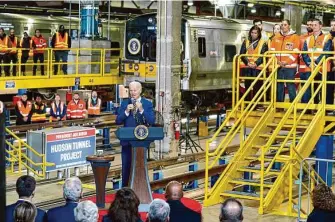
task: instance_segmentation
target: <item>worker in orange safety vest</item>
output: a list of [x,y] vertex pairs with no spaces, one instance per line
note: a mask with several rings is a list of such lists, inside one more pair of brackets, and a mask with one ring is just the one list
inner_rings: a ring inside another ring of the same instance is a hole
[[[307,29],[306,27],[307,33],[304,34],[300,36],[300,48],[299,46],[300,51],[302,51],[303,46],[306,39],[313,34],[313,19],[308,19],[307,22]],[[306,72],[306,69],[307,67],[303,59],[302,60],[302,55],[300,55],[299,60],[299,74]]]
[[97,92],[93,90],[91,94],[91,98],[88,101],[88,113],[89,117],[93,117],[95,116],[100,115],[101,105],[101,100],[102,99],[98,98]]
[[18,39],[15,35],[15,30],[13,29],[10,30],[9,40],[12,46],[10,47],[12,48],[9,53],[9,64],[11,61],[13,65],[12,70],[12,75],[15,76],[16,76],[16,72],[17,68],[16,66],[18,59],[18,54],[16,48],[17,48],[19,44]]
[[[251,55],[264,54],[268,49],[267,42],[262,39],[261,29],[255,25],[250,29],[248,37],[243,43],[240,50],[240,54],[246,54]],[[256,78],[259,74],[263,68],[263,57],[242,56],[240,66],[242,76],[247,77],[252,77]],[[262,85],[262,81],[257,81],[253,88],[253,95],[255,95],[258,91]],[[247,91],[250,87],[253,81],[254,80],[245,79],[245,90]],[[246,100],[251,101],[253,97],[251,92],[247,95]]]
[[[2,74],[2,68],[4,68],[4,71],[6,76],[10,76],[9,72],[9,68],[10,69],[8,64],[10,63],[8,54],[9,52],[8,48],[11,48],[11,43],[5,33],[3,28],[0,28],[0,66],[0,77]],[[2,66],[3,65],[5,66]]]
[[32,117],[31,119],[32,123],[42,123],[46,121],[46,106],[42,101],[41,95],[36,95],[35,99],[35,103],[33,105],[33,112]]
[[31,123],[32,111],[32,104],[31,102],[26,99],[28,99],[27,94],[23,94],[21,97],[21,101],[20,99],[16,104],[15,109],[17,118],[16,119],[16,125],[22,125],[29,124]]
[[[277,78],[287,80],[294,80],[298,65],[298,60],[299,54],[293,52],[295,51],[299,51],[299,37],[291,28],[289,19],[284,19],[281,23],[281,31],[275,36],[271,42],[270,51],[284,51],[288,53],[277,53],[276,56],[279,67],[277,73]],[[284,102],[285,95],[285,91],[284,82],[277,82],[277,102]],[[296,90],[294,82],[287,82],[286,85],[288,89],[289,97],[291,103],[296,98]],[[292,51],[292,53],[288,52]]]
[[34,51],[33,49],[33,63],[34,61],[33,70],[33,76],[35,76],[36,75],[37,65],[36,65],[38,61],[39,60],[41,64],[41,75],[44,75],[44,54],[45,50],[44,50],[47,46],[46,39],[40,34],[40,30],[36,28],[35,32],[35,36],[32,37]]
[[79,94],[78,93],[74,93],[73,98],[68,104],[67,109],[67,118],[68,120],[75,119],[83,119],[87,117],[87,113],[86,106],[85,102],[79,98]]
[[62,103],[59,93],[55,95],[55,100],[51,103],[50,116],[50,120],[53,121],[61,121],[66,120],[66,114],[67,108],[63,101]]
[[[59,28],[58,32],[56,32],[52,38],[51,44],[52,48],[54,48],[55,59],[55,63],[59,63],[61,59],[64,64],[62,64],[62,69],[64,74],[66,75],[67,73],[67,65],[69,48],[71,48],[71,39],[69,35],[65,30],[64,25],[60,25]],[[58,71],[58,65],[60,64],[55,64],[54,67],[54,75],[57,75]]]

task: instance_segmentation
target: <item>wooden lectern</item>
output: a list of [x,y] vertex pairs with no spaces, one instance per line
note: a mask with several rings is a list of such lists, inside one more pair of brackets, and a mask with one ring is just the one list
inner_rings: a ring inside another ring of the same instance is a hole
[[96,205],[100,208],[105,208],[105,190],[107,177],[110,166],[115,157],[111,155],[101,155],[103,156],[91,155],[93,156],[88,156],[87,155],[86,160],[91,163],[92,168],[95,179],[96,189]]
[[155,140],[160,140],[164,138],[164,133],[162,127],[147,127],[143,125],[140,125],[136,127],[126,127],[120,128],[115,132],[118,139],[124,141],[128,141],[131,145],[133,147],[132,152],[132,163],[130,177],[130,188],[133,189],[137,196],[139,197],[140,201],[139,212],[148,212],[149,206],[153,199],[148,175],[147,162],[147,150],[149,147],[151,142]]

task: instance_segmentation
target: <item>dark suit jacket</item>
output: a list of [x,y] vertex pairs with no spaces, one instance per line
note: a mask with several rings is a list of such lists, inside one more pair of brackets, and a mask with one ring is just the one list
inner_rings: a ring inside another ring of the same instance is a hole
[[170,209],[170,218],[169,222],[184,222],[188,221],[197,222],[201,222],[201,214],[198,213],[184,206],[182,202],[178,200],[167,200],[168,205],[169,203]]
[[74,208],[77,207],[78,203],[74,202],[67,201],[67,203],[63,206],[58,207],[48,210],[47,215],[48,222],[75,222],[74,212]]
[[[103,215],[103,219],[102,222],[112,222],[112,220],[107,216],[109,215],[105,215],[104,217]],[[142,222],[142,220],[140,219],[138,219],[137,222]]]
[[312,212],[310,213],[308,217],[307,222],[331,222],[335,221],[335,212],[323,210],[314,208]]
[[[14,220],[14,211],[17,205],[24,201],[20,200],[18,200],[17,202],[11,205],[8,205],[6,208],[6,222],[13,222]],[[37,211],[38,211],[37,214],[35,221],[36,222],[46,222],[47,220],[47,216],[45,211],[38,208]]]
[[[123,124],[125,128],[126,127],[136,127],[137,125],[136,121],[132,112],[131,111],[128,117],[125,113],[126,108],[127,109],[128,104],[130,104],[130,100],[126,98],[121,104],[120,109],[119,107],[118,114],[116,120],[116,124],[119,125]],[[154,124],[155,120],[154,112],[152,103],[146,99],[142,97],[141,98],[141,102],[144,110],[142,114],[141,115],[138,111],[136,114],[136,119],[137,117],[139,121],[144,119],[147,124],[152,125]],[[125,146],[129,145],[129,143],[124,141],[121,141],[121,146]]]

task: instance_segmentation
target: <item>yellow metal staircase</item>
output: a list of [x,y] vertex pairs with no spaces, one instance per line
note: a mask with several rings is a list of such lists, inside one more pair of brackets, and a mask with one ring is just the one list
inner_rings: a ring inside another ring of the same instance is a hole
[[[284,215],[295,216],[294,207],[295,203],[293,189],[295,181],[298,177],[301,161],[305,158],[310,156],[319,138],[323,133],[325,125],[325,93],[326,79],[317,87],[308,103],[302,106],[300,102],[302,97],[306,91],[313,83],[314,78],[321,70],[322,66],[326,65],[325,58],[316,66],[309,79],[300,90],[294,101],[288,105],[288,110],[278,112],[278,104],[276,100],[276,73],[278,68],[275,57],[270,57],[264,68],[241,98],[239,99],[238,88],[240,80],[244,78],[239,76],[239,70],[234,70],[237,74],[234,80],[234,89],[238,102],[234,103],[233,108],[219,129],[206,144],[206,162],[205,195],[204,206],[217,204],[230,197],[253,200],[259,202],[259,213],[274,213]],[[208,183],[208,171],[217,164],[218,160],[224,153],[226,148],[238,133],[240,138],[240,147],[228,165],[215,184],[210,189]],[[235,120],[231,129],[214,150],[210,150],[211,143],[216,140],[219,133],[231,119]],[[257,81],[263,81],[263,85],[250,102],[245,101],[246,96]],[[307,115],[314,100],[318,93],[322,93],[322,101],[315,113]],[[246,136],[246,126],[250,126],[251,120],[257,113],[258,117],[250,133]],[[243,192],[243,186],[251,186],[255,192]],[[280,207],[285,200],[288,204],[287,209],[281,212]],[[272,65],[272,71],[269,76],[265,77],[266,70]],[[244,54],[234,58],[234,64],[239,64],[240,59]],[[267,91],[271,91],[271,99],[267,102],[266,95]],[[264,111],[256,111],[260,104],[264,107]],[[244,179],[244,173],[250,173],[251,177]]]

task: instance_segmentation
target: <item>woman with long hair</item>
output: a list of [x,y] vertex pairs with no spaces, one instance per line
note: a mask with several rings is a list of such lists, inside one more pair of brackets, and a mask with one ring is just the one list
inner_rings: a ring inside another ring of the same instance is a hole
[[15,209],[14,214],[14,222],[34,222],[37,215],[37,209],[31,202],[27,201],[24,201],[18,205],[17,206]]
[[138,198],[133,190],[129,188],[125,187],[117,191],[115,198],[115,199],[112,203],[108,211],[108,215],[104,216],[103,221],[104,222],[142,222],[138,211],[138,207],[140,203],[139,198]]
[[[244,54],[251,55],[258,55],[263,54],[268,50],[268,46],[266,42],[262,38],[261,29],[257,26],[253,26],[250,30],[248,35],[248,39],[244,41],[241,47],[240,55]],[[240,66],[242,76],[247,77],[251,77],[256,78],[259,74],[263,68],[263,57],[247,56],[242,56]],[[258,81],[253,87],[252,94],[251,90],[246,97],[246,101],[251,101],[253,97],[258,91],[262,85],[262,81]],[[251,85],[254,80],[250,79],[245,79],[245,92],[249,89]]]

